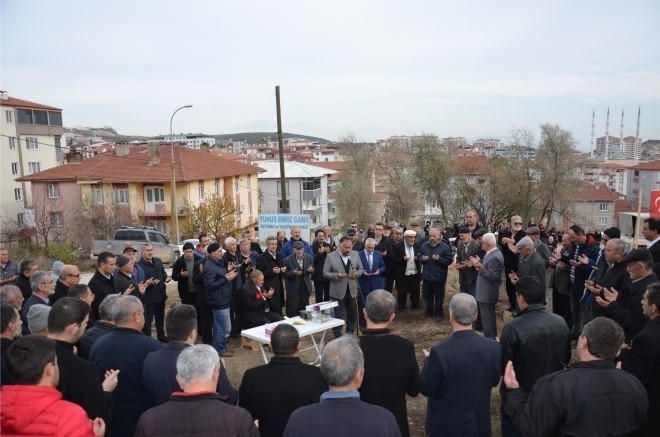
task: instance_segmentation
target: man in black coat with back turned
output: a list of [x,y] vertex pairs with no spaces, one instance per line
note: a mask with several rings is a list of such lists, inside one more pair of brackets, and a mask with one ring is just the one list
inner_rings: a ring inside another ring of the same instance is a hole
[[255,420],[259,420],[259,429],[262,437],[281,436],[292,412],[302,406],[318,403],[322,393],[328,389],[321,376],[319,368],[302,363],[299,357],[300,351],[300,339],[296,328],[287,324],[279,324],[273,331],[271,335],[271,346],[275,355],[268,364],[249,369],[244,373],[239,392],[239,406],[248,410]]

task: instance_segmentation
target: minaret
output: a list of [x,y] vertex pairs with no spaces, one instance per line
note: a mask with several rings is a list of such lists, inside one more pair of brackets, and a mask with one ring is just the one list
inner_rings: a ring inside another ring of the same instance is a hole
[[636,159],[640,159],[641,154],[639,141],[640,127],[641,107],[639,107],[638,112],[637,123],[637,127],[635,140],[634,149],[633,147],[634,153],[634,158]]
[[620,146],[620,150],[624,155],[625,153],[623,139],[624,119],[624,110],[622,109],[621,121],[620,128],[620,140],[619,142]]
[[605,163],[608,159],[609,155],[609,120],[610,112],[608,107],[607,114],[606,123],[605,142],[604,149],[605,155],[604,159]]
[[595,127],[595,110],[593,110],[592,115],[592,123],[591,128],[592,126],[591,135],[591,152],[590,154],[592,158],[594,155],[594,147]]

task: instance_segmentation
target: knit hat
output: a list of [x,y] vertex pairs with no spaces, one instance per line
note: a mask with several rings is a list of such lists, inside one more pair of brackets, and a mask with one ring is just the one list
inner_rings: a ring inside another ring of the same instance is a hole
[[28,311],[27,318],[28,326],[30,330],[33,334],[48,328],[48,316],[51,310],[50,306],[43,304],[33,304]]
[[219,243],[215,242],[210,244],[209,244],[207,248],[207,253],[210,254],[217,251],[221,247]]
[[413,230],[406,230],[404,233],[404,237],[406,237],[410,236],[415,237],[417,233]]
[[256,269],[252,271],[250,275],[250,279],[254,279],[260,276],[263,276],[263,273],[259,270]]

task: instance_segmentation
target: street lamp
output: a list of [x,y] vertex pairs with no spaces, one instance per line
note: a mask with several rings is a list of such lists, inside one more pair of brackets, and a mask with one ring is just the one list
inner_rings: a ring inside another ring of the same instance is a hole
[[174,224],[175,230],[175,240],[174,244],[179,244],[180,239],[179,230],[178,212],[176,206],[176,191],[175,168],[172,127],[173,118],[178,111],[182,109],[191,108],[193,105],[185,105],[175,110],[171,117],[170,122],[170,136],[171,158],[170,165],[171,163],[171,208],[172,220]]

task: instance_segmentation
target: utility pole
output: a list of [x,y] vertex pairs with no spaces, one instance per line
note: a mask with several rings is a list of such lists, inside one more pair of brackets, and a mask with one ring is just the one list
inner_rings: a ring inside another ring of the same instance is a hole
[[282,199],[282,213],[289,214],[289,209],[287,203],[286,183],[285,178],[285,172],[283,148],[283,138],[281,117],[280,94],[280,88],[279,85],[275,87],[276,93],[276,105],[277,119],[278,141],[280,172],[280,180]]

